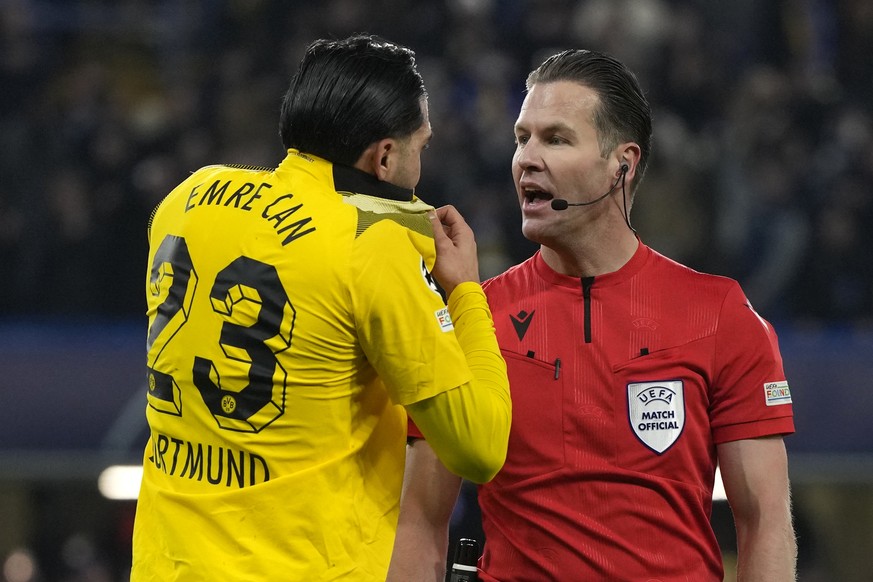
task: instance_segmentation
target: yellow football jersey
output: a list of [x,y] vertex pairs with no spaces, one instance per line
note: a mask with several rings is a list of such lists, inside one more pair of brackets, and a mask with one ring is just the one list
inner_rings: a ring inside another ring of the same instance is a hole
[[253,580],[384,580],[393,542],[405,454],[406,415],[401,406],[429,398],[470,381],[471,373],[456,339],[445,304],[428,274],[435,258],[428,206],[404,190],[357,171],[291,150],[276,170],[215,165],[198,170],[169,194],[157,209],[151,224],[148,284],[148,421],[150,429],[134,532],[133,580]]

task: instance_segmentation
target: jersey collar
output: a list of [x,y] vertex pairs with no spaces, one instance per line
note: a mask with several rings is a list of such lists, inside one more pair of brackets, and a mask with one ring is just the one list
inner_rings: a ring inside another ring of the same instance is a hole
[[379,180],[374,176],[370,174],[349,166],[334,164],[333,169],[334,187],[339,192],[346,192],[369,195],[396,201],[408,202],[414,200],[414,191]]
[[374,176],[356,168],[339,164],[334,164],[329,161],[314,155],[305,153],[292,148],[287,151],[287,155],[276,171],[282,171],[292,167],[313,166],[318,176],[331,172],[334,190],[341,193],[360,194],[396,201],[409,202],[415,200],[414,190],[404,188],[379,180]]
[[[596,276],[592,284],[597,287],[618,285],[632,278],[642,269],[651,254],[652,250],[640,241],[637,249],[631,259],[617,271]],[[551,284],[578,289],[580,278],[559,273],[548,267],[539,250],[533,256],[535,270],[540,277]]]

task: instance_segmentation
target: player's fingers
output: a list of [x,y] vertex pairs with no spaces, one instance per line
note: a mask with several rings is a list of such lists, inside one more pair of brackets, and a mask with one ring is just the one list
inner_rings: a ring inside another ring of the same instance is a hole
[[462,244],[462,242],[473,238],[473,232],[461,213],[454,206],[448,205],[437,209],[438,213],[445,228],[447,234],[455,244]]
[[454,206],[450,205],[446,205],[436,209],[437,216],[441,222],[443,224],[450,227],[459,222],[463,222],[463,218]]
[[438,211],[428,211],[428,216],[431,221],[435,244],[438,246],[442,244],[449,239],[446,229],[438,215]]

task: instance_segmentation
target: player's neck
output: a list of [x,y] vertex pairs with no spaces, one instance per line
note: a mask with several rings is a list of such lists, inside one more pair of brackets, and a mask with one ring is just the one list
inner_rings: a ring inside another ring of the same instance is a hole
[[617,271],[629,261],[638,248],[639,241],[634,233],[625,225],[626,232],[619,233],[615,236],[597,239],[590,237],[579,237],[566,244],[541,245],[541,254],[546,264],[556,272],[575,277],[588,277],[601,275]]

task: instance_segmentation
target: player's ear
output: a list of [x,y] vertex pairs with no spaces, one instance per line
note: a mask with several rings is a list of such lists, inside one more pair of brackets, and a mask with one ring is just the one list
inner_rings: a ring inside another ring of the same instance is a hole
[[398,150],[396,141],[392,138],[385,138],[370,145],[361,156],[355,166],[356,168],[376,176],[381,181],[386,181],[392,170],[395,159],[395,155]]

